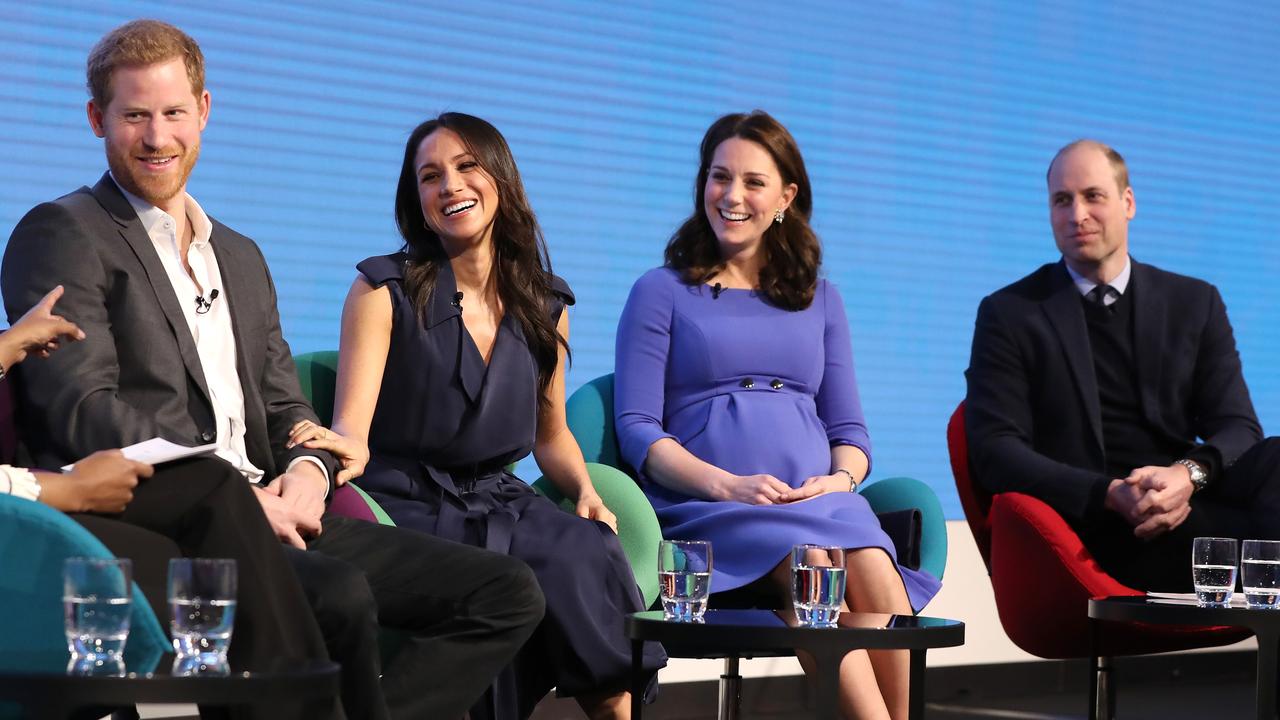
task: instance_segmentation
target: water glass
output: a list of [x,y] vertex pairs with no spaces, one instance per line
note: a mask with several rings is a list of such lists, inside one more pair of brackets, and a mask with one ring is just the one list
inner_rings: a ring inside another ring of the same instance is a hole
[[1232,538],[1199,537],[1194,539],[1192,560],[1193,582],[1198,602],[1201,606],[1220,607],[1228,606],[1234,591],[1237,571],[1237,541]]
[[1266,540],[1244,540],[1242,548],[1241,565],[1241,579],[1247,605],[1252,608],[1276,609],[1280,604],[1280,541]]
[[70,654],[67,675],[123,676],[125,672],[123,653],[130,627],[132,594],[131,561],[127,559],[74,557],[65,560],[63,571],[64,628]]
[[235,560],[229,559],[203,559],[182,558],[170,560],[168,578],[168,598],[171,614],[170,630],[176,655],[171,673],[176,676],[203,675],[224,675],[228,673],[227,653],[232,635],[236,603],[237,575]]
[[796,616],[800,625],[810,627],[835,627],[838,619],[846,588],[845,552],[843,548],[813,545],[796,545],[791,554],[792,594]]
[[659,550],[659,565],[660,593],[665,619],[681,622],[702,622],[709,594],[712,568],[712,549],[709,541],[685,541],[663,540]]

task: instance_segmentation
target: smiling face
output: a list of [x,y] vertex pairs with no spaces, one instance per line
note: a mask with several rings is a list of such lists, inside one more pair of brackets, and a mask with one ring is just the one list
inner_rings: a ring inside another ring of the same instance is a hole
[[491,176],[468,150],[461,137],[454,130],[439,128],[425,137],[419,146],[414,161],[418,182],[419,198],[423,214],[428,225],[446,245],[446,250],[455,249],[491,240],[499,202],[496,184]]
[[774,221],[776,211],[788,208],[797,190],[795,183],[784,183],[776,163],[767,150],[757,142],[731,136],[717,146],[710,165],[704,190],[704,209],[710,225],[719,243],[722,257],[726,258],[744,251],[753,252],[758,248],[764,233]]
[[1053,163],[1048,176],[1049,202],[1052,228],[1057,246],[1069,266],[1078,273],[1097,282],[1108,282],[1122,271],[1127,257],[1127,224],[1135,215],[1136,207],[1133,190],[1129,187],[1121,188],[1115,170],[1102,150],[1095,145],[1084,143],[1063,151]]
[[87,107],[90,124],[95,134],[104,139],[109,167],[115,180],[127,191],[172,214],[181,207],[185,186],[199,155],[201,133],[207,123],[210,105],[209,93],[203,90],[198,97],[194,92],[183,61],[179,57],[168,61],[145,66],[117,68],[111,75],[111,101],[102,109],[92,99]]

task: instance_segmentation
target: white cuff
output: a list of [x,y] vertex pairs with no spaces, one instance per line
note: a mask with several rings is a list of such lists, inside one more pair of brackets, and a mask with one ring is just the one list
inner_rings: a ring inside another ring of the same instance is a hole
[[311,462],[319,468],[327,483],[326,487],[325,498],[327,499],[329,491],[328,484],[329,478],[328,471],[324,463],[314,456],[302,456],[296,458],[290,462],[286,469],[286,473],[291,471],[299,462]]
[[8,465],[0,465],[0,483],[4,484],[2,491],[11,495],[34,501],[38,501],[42,488],[35,475],[25,468],[15,467]]

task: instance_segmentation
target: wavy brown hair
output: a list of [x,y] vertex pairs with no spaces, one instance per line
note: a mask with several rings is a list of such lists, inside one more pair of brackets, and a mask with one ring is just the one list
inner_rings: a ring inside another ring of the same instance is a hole
[[439,236],[426,224],[419,195],[415,157],[422,142],[439,128],[454,131],[481,168],[493,179],[499,197],[493,232],[493,278],[505,312],[512,314],[521,326],[538,370],[539,407],[546,405],[545,393],[557,366],[559,345],[569,352],[567,340],[559,334],[549,309],[555,300],[550,263],[543,236],[527,197],[513,155],[503,135],[489,122],[471,115],[449,112],[416,126],[407,140],[395,201],[395,218],[409,258],[404,269],[405,289],[421,320],[433,292],[439,267],[449,260]]
[[797,144],[785,127],[763,110],[722,116],[708,129],[701,143],[699,169],[696,180],[693,213],[672,236],[665,250],[666,265],[680,272],[684,282],[691,285],[702,284],[725,268],[725,264],[705,210],[705,190],[711,164],[716,150],[725,140],[735,137],[753,142],[764,148],[777,164],[784,185],[794,183],[797,191],[782,224],[772,223],[762,237],[763,260],[759,275],[760,288],[769,301],[786,310],[801,310],[809,307],[814,297],[821,260],[821,246],[809,223],[812,210],[812,190],[805,166]]

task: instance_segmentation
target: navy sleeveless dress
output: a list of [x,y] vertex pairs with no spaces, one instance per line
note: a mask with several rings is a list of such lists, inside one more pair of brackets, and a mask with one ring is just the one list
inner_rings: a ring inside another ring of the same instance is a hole
[[[434,291],[421,320],[403,288],[403,268],[408,256],[399,253],[366,259],[356,267],[373,286],[387,286],[393,309],[391,341],[369,439],[371,458],[358,484],[376,499],[398,525],[518,557],[534,570],[546,599],[546,617],[510,667],[495,682],[490,699],[473,709],[472,717],[525,718],[553,686],[561,697],[628,688],[631,646],[623,631],[624,615],[644,609],[630,566],[616,536],[606,525],[565,513],[505,469],[531,452],[535,440],[538,394],[536,366],[518,322],[508,312],[499,327],[487,368],[453,301],[457,286],[449,264],[440,266]],[[556,296],[548,310],[556,320],[574,295],[559,277],[553,279]],[[645,667],[653,673],[666,662],[660,646],[652,643],[645,652]]]

